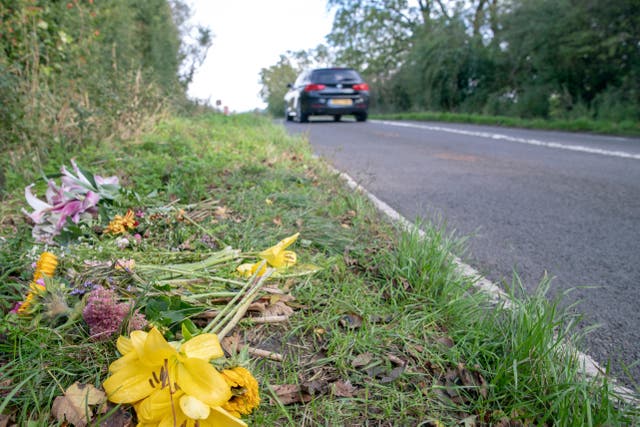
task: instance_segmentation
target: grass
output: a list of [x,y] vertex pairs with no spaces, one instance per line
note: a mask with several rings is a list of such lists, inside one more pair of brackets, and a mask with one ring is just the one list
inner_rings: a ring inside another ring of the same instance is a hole
[[[520,425],[634,425],[639,421],[638,409],[623,402],[606,381],[585,378],[567,341],[579,347],[579,337],[573,330],[574,319],[546,297],[544,282],[536,295],[525,296],[514,283],[513,308],[494,307],[483,293],[473,292],[473,281],[458,274],[452,256],[465,250],[460,239],[429,223],[420,223],[424,237],[413,231],[402,231],[384,220],[364,196],[347,190],[340,179],[313,156],[305,139],[291,136],[265,118],[249,115],[231,116],[205,115],[172,119],[138,140],[106,143],[74,153],[52,151],[50,159],[42,159],[43,170],[53,171],[74,156],[80,164],[105,176],[118,174],[128,191],[111,213],[130,208],[147,211],[141,245],[118,249],[114,239],[86,228],[63,246],[50,247],[61,258],[60,281],[69,289],[89,278],[124,290],[141,285],[129,275],[111,270],[81,270],[84,260],[109,260],[125,256],[152,263],[197,260],[228,245],[242,251],[242,259],[296,232],[302,233],[294,248],[300,264],[313,264],[323,269],[313,275],[273,278],[268,282],[296,300],[286,302],[293,312],[285,323],[256,323],[247,316],[234,330],[247,345],[284,355],[283,362],[242,353],[238,357],[260,381],[262,405],[245,419],[251,425],[305,426],[346,425]],[[0,209],[0,266],[2,319],[0,323],[0,414],[19,425],[57,425],[51,414],[52,401],[75,381],[100,387],[107,374],[107,365],[118,357],[113,340],[91,341],[81,316],[49,317],[46,310],[33,318],[19,319],[7,313],[14,302],[21,300],[31,277],[30,264],[43,247],[31,241],[30,228],[18,210],[23,206],[23,187],[40,174],[28,159],[16,160],[7,183],[7,193]],[[192,286],[190,295],[177,288],[144,286],[144,292],[127,294],[143,312],[163,314],[174,327],[191,318],[196,324],[203,309],[184,305],[206,286],[208,292],[234,292],[237,285],[212,281]],[[212,274],[236,282],[233,264],[220,264]],[[282,385],[293,387],[293,393],[283,394]],[[181,209],[194,221],[180,220]],[[110,215],[98,217],[104,226]],[[84,300],[72,300],[81,308]]]
[[549,130],[554,130],[574,132],[589,132],[605,134],[629,136],[640,136],[640,126],[637,121],[627,120],[618,122],[608,121],[598,121],[582,118],[570,120],[558,119],[526,119],[515,117],[440,112],[405,112],[403,113],[372,114],[371,118],[386,120],[402,120],[431,121],[474,124]]

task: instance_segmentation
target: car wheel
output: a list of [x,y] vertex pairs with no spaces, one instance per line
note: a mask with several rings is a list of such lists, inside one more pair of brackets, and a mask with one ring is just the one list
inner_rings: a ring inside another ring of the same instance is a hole
[[341,115],[334,115],[333,118],[335,122],[339,122],[341,119]]
[[355,114],[356,121],[359,122],[365,122],[367,119],[367,113],[365,112],[363,113],[359,113]]
[[300,123],[304,123],[308,122],[308,114],[303,113],[301,107],[300,103],[298,103],[296,111],[297,111],[297,116],[298,120]]

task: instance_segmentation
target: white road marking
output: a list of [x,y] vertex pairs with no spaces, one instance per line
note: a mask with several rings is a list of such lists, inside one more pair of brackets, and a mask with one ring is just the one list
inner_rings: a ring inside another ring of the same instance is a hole
[[[502,303],[505,308],[514,308],[514,305],[509,296],[500,287],[484,277],[473,267],[461,261],[458,257],[454,257],[454,261],[458,268],[459,273],[463,276],[471,278],[475,287],[488,294],[491,299],[494,303]],[[399,223],[402,227],[408,231],[417,231],[422,238],[426,234],[415,225],[386,203],[378,198],[357,182],[353,178],[347,174],[334,169],[352,190],[360,192],[366,196],[373,203],[375,207],[385,215],[393,222]],[[576,349],[568,348],[574,351],[581,369],[587,377],[595,378],[601,380],[605,376],[607,371],[602,367],[590,356]],[[640,405],[640,401],[636,392],[624,386],[619,384],[615,378],[608,378],[613,390],[618,394],[620,398],[629,403]]]
[[579,145],[570,145],[557,142],[550,142],[534,139],[522,138],[496,133],[463,130],[449,127],[437,126],[403,122],[388,121],[372,120],[372,122],[392,126],[420,129],[458,134],[507,141],[536,146],[559,149],[581,152],[600,155],[630,159],[636,160],[640,160],[640,155],[622,151],[613,151]]

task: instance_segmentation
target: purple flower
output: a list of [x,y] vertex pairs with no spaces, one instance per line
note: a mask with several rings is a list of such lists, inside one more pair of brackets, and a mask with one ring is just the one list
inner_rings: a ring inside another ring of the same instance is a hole
[[142,314],[136,311],[132,312],[133,302],[118,302],[118,298],[114,290],[97,287],[88,294],[87,303],[83,311],[83,318],[88,325],[91,338],[98,341],[105,340],[122,331],[124,323],[128,318],[128,326],[127,331],[142,329],[146,326],[146,320]]

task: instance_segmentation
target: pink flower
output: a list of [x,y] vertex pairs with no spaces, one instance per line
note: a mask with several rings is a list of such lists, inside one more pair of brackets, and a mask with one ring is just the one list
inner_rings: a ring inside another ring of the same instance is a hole
[[146,326],[146,320],[142,314],[138,312],[132,312],[133,304],[130,302],[119,302],[116,294],[113,290],[104,288],[98,286],[88,294],[87,303],[83,311],[83,318],[88,325],[91,338],[98,341],[105,340],[122,331],[125,322],[128,318],[128,324],[127,331],[142,329]]
[[25,188],[25,197],[29,205],[33,208],[33,212],[30,213],[23,209],[24,213],[32,219],[35,224],[33,231],[33,237],[40,241],[49,241],[63,229],[68,219],[77,224],[85,218],[94,215],[97,211],[97,205],[102,198],[109,199],[115,199],[119,190],[119,182],[117,176],[105,178],[96,175],[90,180],[80,169],[75,162],[71,160],[75,175],[63,166],[61,170],[62,174],[61,185],[57,186],[53,180],[49,180],[45,195],[46,201],[38,199],[32,192],[33,183]]

